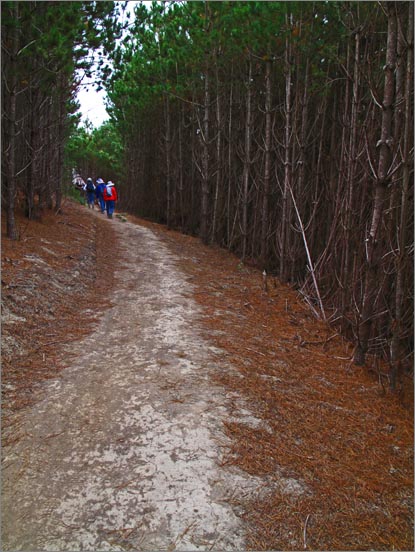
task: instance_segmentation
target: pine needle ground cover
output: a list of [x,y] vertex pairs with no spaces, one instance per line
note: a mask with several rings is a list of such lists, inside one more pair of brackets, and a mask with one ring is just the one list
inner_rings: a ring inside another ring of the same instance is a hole
[[[231,443],[222,462],[233,469],[241,469],[262,481],[260,492],[236,507],[247,523],[249,548],[259,550],[296,550],[305,548],[319,550],[413,550],[413,401],[411,396],[400,397],[387,394],[379,377],[350,363],[352,351],[335,330],[314,319],[292,289],[275,281],[264,291],[260,272],[241,264],[239,259],[220,249],[203,246],[198,239],[167,230],[161,226],[139,221],[153,229],[179,257],[181,267],[190,277],[195,298],[208,316],[205,320],[207,334],[224,352],[224,369],[215,377],[232,395],[244,397],[258,425],[232,417],[224,426]],[[93,328],[96,318],[108,302],[118,244],[112,225],[91,216],[85,208],[66,201],[62,216],[46,215],[41,222],[28,221],[19,216],[20,242],[11,242],[3,237],[2,264],[3,347],[2,352],[2,408],[3,438],[8,442],[18,438],[19,429],[8,425],[10,411],[22,408],[33,400],[33,390],[44,379],[55,377],[70,359],[62,353],[64,344],[81,338]]]
[[[264,480],[259,496],[241,505],[249,528],[248,545],[253,550],[413,550],[413,401],[410,393],[401,398],[386,392],[381,378],[382,368],[373,359],[373,371],[351,365],[352,349],[331,327],[315,319],[294,290],[276,280],[264,292],[261,272],[241,264],[239,259],[220,249],[204,246],[195,238],[168,231],[156,225],[151,225],[181,258],[181,268],[192,276],[195,297],[208,315],[207,332],[226,353],[226,358],[237,370],[224,370],[215,377],[227,388],[246,398],[253,414],[264,423],[257,425],[233,420],[226,424],[225,430],[232,442],[224,461]],[[292,481],[290,486],[280,481]]]
[[70,360],[70,352],[63,353],[63,345],[82,339],[92,331],[98,315],[109,304],[110,296],[108,292],[113,282],[117,238],[112,227],[103,220],[91,216],[86,209],[68,199],[63,203],[62,214],[56,215],[52,212],[44,213],[41,220],[26,220],[21,212],[16,213],[20,237],[19,241],[12,241],[5,238],[5,215],[2,219],[2,409],[3,429],[7,424],[9,412],[19,410],[32,402],[34,389],[43,380],[53,378]]

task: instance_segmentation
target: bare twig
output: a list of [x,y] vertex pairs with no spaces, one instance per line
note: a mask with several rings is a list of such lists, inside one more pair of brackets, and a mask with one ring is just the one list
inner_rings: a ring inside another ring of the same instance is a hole
[[303,535],[304,549],[307,549],[307,545],[306,538],[307,528],[308,522],[310,518],[311,514],[308,514],[306,518],[304,526]]
[[265,357],[266,356],[265,354],[247,347],[245,349],[249,351],[260,355]]
[[326,321],[326,316],[323,305],[319,289],[311,256],[307,240],[303,223],[297,205],[291,186],[290,185],[289,190],[300,227],[304,245],[306,252],[309,267],[312,277],[320,309],[321,314],[324,321]]

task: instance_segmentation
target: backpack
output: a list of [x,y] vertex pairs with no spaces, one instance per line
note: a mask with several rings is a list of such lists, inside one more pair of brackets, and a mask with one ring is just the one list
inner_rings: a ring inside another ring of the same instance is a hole
[[94,185],[92,181],[88,181],[86,186],[86,190],[89,192],[91,192],[95,190],[95,189]]
[[108,197],[108,198],[112,198],[113,196],[112,186],[107,186],[106,189],[106,193]]

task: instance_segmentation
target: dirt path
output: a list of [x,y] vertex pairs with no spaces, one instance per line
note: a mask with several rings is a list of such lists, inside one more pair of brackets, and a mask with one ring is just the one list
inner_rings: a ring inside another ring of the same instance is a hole
[[17,426],[22,437],[19,442],[3,450],[3,550],[167,550],[244,549],[244,528],[227,499],[252,491],[261,481],[235,469],[220,468],[219,463],[226,440],[221,430],[222,421],[227,418],[229,397],[224,389],[212,383],[210,375],[225,365],[220,351],[212,346],[199,331],[201,312],[191,297],[191,283],[177,267],[174,256],[150,229],[114,220],[118,232],[122,234],[122,262],[116,274],[118,288],[114,295],[114,306],[106,311],[94,333],[75,345],[76,360],[58,378],[43,385],[34,405],[18,414]]

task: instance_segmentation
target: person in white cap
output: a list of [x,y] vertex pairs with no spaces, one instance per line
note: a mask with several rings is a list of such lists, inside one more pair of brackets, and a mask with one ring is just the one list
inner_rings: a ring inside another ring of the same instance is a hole
[[108,181],[108,182],[104,190],[104,198],[106,205],[107,214],[108,218],[112,219],[112,216],[114,212],[115,206],[115,202],[118,200],[116,187],[112,181]]
[[101,213],[105,213],[105,204],[104,195],[105,184],[102,178],[98,178],[96,181],[96,191],[95,189],[96,197],[97,199],[99,204]]

